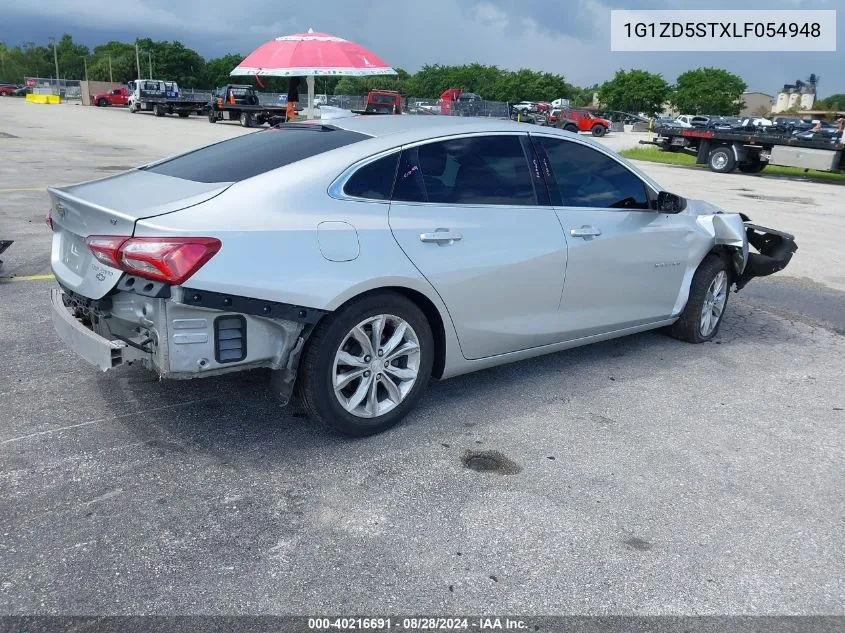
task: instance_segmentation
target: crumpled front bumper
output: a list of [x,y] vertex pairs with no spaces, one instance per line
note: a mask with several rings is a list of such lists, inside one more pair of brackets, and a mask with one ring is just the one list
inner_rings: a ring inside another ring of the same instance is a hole
[[749,250],[746,264],[742,273],[736,281],[736,289],[741,290],[752,278],[767,276],[784,269],[789,263],[798,246],[793,235],[746,221],[745,224],[747,241],[757,252]]

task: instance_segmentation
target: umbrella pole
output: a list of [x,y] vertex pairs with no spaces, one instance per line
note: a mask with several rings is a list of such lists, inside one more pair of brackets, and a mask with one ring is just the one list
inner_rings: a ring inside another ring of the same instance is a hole
[[307,113],[307,118],[311,119],[315,118],[314,109],[315,85],[315,77],[312,75],[306,77],[307,88],[308,92]]

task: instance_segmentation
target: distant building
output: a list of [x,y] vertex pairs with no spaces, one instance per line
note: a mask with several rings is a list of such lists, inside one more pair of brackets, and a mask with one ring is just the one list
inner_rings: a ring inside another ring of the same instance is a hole
[[791,110],[811,110],[816,100],[816,87],[817,77],[813,73],[806,82],[798,80],[793,84],[786,84],[778,94],[772,109],[773,114]]
[[774,97],[766,93],[749,91],[742,94],[741,99],[743,105],[740,111],[740,115],[746,116],[751,115],[759,115],[764,108],[766,115],[773,111],[773,107],[775,103]]

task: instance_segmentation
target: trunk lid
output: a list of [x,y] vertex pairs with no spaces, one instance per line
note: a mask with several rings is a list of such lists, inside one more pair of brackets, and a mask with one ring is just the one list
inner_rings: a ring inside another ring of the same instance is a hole
[[48,190],[51,200],[51,216],[54,228],[51,259],[53,273],[61,284],[88,298],[99,299],[109,292],[119,281],[122,271],[105,266],[96,260],[85,244],[85,238],[91,235],[115,235],[129,237],[133,235],[136,221],[169,213],[193,206],[215,197],[229,187],[233,183],[209,183],[197,182],[137,169],[98,180]]

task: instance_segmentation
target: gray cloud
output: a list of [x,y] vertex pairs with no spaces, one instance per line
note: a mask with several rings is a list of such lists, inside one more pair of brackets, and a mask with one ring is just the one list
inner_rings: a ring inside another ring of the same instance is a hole
[[[509,68],[525,67],[564,74],[573,83],[589,85],[609,79],[617,69],[636,67],[662,73],[670,81],[685,70],[705,65],[719,66],[740,74],[752,89],[773,93],[783,84],[814,72],[821,76],[821,93],[845,92],[842,53],[712,53],[706,54],[610,53],[608,29],[610,8],[645,8],[643,1],[627,0],[437,0],[379,3],[377,11],[372,3],[352,0],[322,0],[310,3],[282,3],[277,0],[240,0],[235,11],[230,0],[204,0],[200,3],[169,0],[30,0],[6,10],[0,28],[0,39],[11,45],[23,41],[46,41],[47,36],[68,32],[90,46],[111,39],[132,40],[135,36],[179,40],[208,57],[230,52],[247,53],[273,36],[312,29],[338,34],[368,47],[392,65],[413,71],[427,63],[456,64],[478,62]],[[845,9],[845,0],[756,0],[743,3],[742,8],[778,9],[817,8]],[[736,0],[650,0],[646,8],[699,8],[718,9],[737,8]],[[845,15],[840,11],[837,39],[843,43]]]

